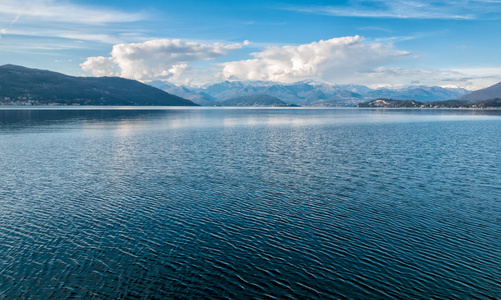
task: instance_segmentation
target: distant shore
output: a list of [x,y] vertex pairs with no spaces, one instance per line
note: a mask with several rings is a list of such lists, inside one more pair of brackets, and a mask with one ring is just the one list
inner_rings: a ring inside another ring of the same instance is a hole
[[465,109],[501,109],[501,98],[497,98],[473,102],[464,100],[449,100],[443,101],[423,102],[412,100],[398,100],[381,98],[372,101],[358,104],[357,107],[364,108],[442,108]]

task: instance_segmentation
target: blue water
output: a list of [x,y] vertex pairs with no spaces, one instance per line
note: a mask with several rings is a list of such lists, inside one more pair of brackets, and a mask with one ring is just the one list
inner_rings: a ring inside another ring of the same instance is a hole
[[473,110],[322,109],[96,108],[61,108],[41,109],[0,107],[0,299],[115,298],[252,299],[501,299],[501,111]]

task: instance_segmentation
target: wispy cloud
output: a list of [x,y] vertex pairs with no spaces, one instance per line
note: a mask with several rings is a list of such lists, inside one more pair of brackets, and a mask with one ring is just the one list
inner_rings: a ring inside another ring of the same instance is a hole
[[11,24],[15,23],[19,18],[27,19],[31,19],[35,18],[39,22],[43,20],[52,22],[67,23],[89,24],[93,25],[100,24],[130,22],[141,20],[145,17],[144,13],[129,13],[110,9],[103,7],[82,5],[59,1],[51,0],[2,0],[2,6],[0,11],[0,15],[15,17]]
[[342,5],[312,6],[290,6],[285,9],[294,11],[325,15],[348,17],[381,18],[410,19],[440,19],[467,20],[487,18],[491,18],[495,14],[499,14],[501,11],[500,1],[492,0],[475,0],[477,1],[463,0],[429,1],[423,1],[407,0],[403,1],[383,0],[352,0]]
[[[36,29],[26,30],[25,28],[17,29],[18,28],[8,30],[8,34],[14,36],[29,38],[51,38],[64,39],[78,41],[89,41],[102,43],[109,44],[113,44],[120,43],[121,39],[117,36],[109,34],[103,33],[97,33],[91,30],[80,31],[76,30],[56,29]],[[32,43],[37,41],[36,40],[32,40]],[[7,33],[7,30],[4,31]]]
[[11,21],[10,26],[14,25],[19,19],[20,17],[20,15],[18,15]]
[[359,30],[368,31],[376,31],[390,33],[395,31],[387,28],[385,28],[374,26],[365,26],[367,27],[362,27],[358,28]]
[[392,36],[385,37],[379,38],[375,38],[371,41],[385,43],[390,42],[394,42],[394,43],[398,42],[407,41],[411,40],[428,38],[428,37],[447,34],[450,31],[447,29],[443,29],[443,30],[424,32],[413,33],[412,35]]
[[385,87],[392,88],[405,87],[411,85],[440,86],[447,87],[459,87],[474,90],[484,88],[497,82],[501,81],[501,68],[463,69],[418,69],[398,67],[386,67],[382,66],[366,72],[359,73],[356,78],[350,77],[345,78],[348,80],[356,80],[355,82],[369,86],[373,88]]
[[114,44],[119,42],[120,33],[125,29],[118,29],[122,26],[109,26],[113,24],[121,25],[126,23],[137,22],[147,18],[146,12],[127,12],[100,6],[94,6],[78,4],[67,1],[53,0],[1,0],[0,13],[0,33],[5,36],[10,35],[29,37],[58,38],[106,43],[110,43]]
[[472,90],[484,88],[493,84],[501,81],[501,68],[497,67],[487,67],[485,68],[472,68],[452,69],[451,71],[455,72],[459,74],[463,74],[463,77],[455,77],[445,78],[444,81],[448,80],[453,82],[457,85],[467,87]]

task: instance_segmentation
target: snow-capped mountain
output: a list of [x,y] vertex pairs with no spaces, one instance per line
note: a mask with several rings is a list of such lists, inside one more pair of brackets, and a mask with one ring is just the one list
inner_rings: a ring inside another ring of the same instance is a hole
[[435,101],[439,101],[446,100],[455,99],[465,94],[469,93],[469,91],[465,89],[459,88],[446,88],[434,86],[435,87],[420,86],[415,87],[410,87],[398,89],[385,89],[387,88],[378,89],[367,92],[364,96],[372,100],[379,98],[384,98],[400,100],[407,100],[407,99],[426,102]]
[[457,88],[452,88],[417,86],[397,89],[380,88],[374,89],[361,85],[337,85],[325,82],[305,80],[289,84],[261,81],[227,81],[200,87],[185,87],[157,81],[150,84],[167,92],[193,101],[203,105],[212,105],[214,100],[221,101],[244,96],[267,95],[278,98],[286,103],[307,106],[355,106],[359,103],[379,98],[398,99],[411,99],[419,101],[434,101],[455,99],[469,92],[468,90]]

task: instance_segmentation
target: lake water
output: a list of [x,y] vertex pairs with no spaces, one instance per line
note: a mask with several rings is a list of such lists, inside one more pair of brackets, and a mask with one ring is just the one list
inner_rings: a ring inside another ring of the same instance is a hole
[[0,108],[0,299],[110,298],[173,299],[225,298],[230,299],[501,299],[501,111],[473,110],[324,109],[100,108]]

